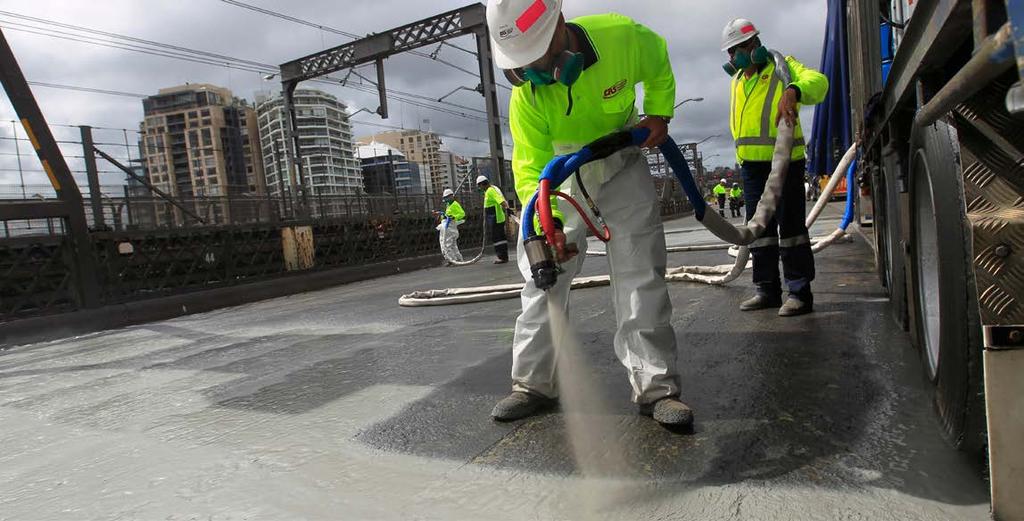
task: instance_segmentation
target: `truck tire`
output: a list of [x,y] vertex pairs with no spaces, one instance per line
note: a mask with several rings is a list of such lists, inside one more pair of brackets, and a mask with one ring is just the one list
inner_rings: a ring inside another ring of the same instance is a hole
[[888,221],[887,209],[885,206],[887,189],[884,168],[878,167],[873,169],[871,180],[871,194],[874,211],[872,227],[875,243],[875,254],[876,274],[887,295],[891,295],[890,265],[888,248],[889,238],[886,228]]
[[884,147],[882,153],[881,166],[878,170],[879,189],[875,190],[877,198],[875,202],[876,214],[875,232],[880,261],[879,267],[883,285],[889,297],[893,312],[893,318],[900,327],[906,330],[908,326],[906,290],[906,275],[904,255],[898,182],[901,166],[898,155],[891,147]]
[[982,390],[982,356],[980,322],[973,268],[970,227],[966,217],[966,208],[958,147],[953,128],[944,121],[925,128],[917,129],[911,141],[910,160],[910,256],[909,269],[911,284],[908,299],[913,336],[920,353],[926,377],[933,387],[933,403],[946,437],[956,448],[970,452],[981,452],[985,442]]

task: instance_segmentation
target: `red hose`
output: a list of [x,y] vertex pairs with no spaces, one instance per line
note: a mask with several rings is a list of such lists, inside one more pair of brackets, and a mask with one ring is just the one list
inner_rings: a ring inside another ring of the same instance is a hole
[[560,191],[550,192],[550,180],[541,180],[538,187],[537,210],[542,230],[549,245],[554,245],[554,234],[556,227],[551,207],[550,200],[552,195],[559,197],[569,202],[577,211],[587,226],[600,241],[607,242],[611,239],[610,231],[607,226],[603,226],[603,232],[597,228],[589,218],[585,211],[577,201],[568,195]]
[[596,237],[603,242],[607,242],[610,241],[611,237],[610,231],[607,226],[603,226],[603,233],[599,230],[588,217],[584,210],[577,201],[568,195],[557,190],[554,195],[562,198],[574,206],[588,228],[593,232]]
[[546,179],[539,181],[538,194],[536,204],[541,228],[549,245],[554,245],[554,233],[556,229],[550,202],[550,181]]

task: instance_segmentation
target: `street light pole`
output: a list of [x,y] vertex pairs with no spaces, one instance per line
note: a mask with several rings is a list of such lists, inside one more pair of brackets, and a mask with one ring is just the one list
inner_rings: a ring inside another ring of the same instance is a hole
[[710,139],[719,137],[722,135],[710,135],[701,140],[697,142],[696,141],[696,145],[699,145],[709,140]]
[[677,109],[684,104],[689,101],[700,102],[704,100],[704,98],[702,97],[698,97],[696,98],[689,98],[685,99],[679,103],[674,106],[674,109]]

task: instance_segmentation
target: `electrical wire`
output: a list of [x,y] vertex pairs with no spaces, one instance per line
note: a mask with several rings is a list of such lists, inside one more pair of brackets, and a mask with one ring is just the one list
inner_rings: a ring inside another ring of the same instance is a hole
[[77,91],[112,95],[139,98],[145,98],[149,96],[142,94],[94,88],[90,87],[77,86],[33,81],[27,81],[28,85],[50,88]]
[[[227,4],[299,24],[355,39],[361,39],[363,36],[302,19],[282,13],[249,4],[236,0],[219,0]],[[437,57],[435,53],[430,54],[411,49],[408,53],[437,62],[475,77],[480,78],[479,73],[465,68]],[[441,42],[441,45],[448,46],[459,50],[474,56],[479,56],[476,52],[469,50],[448,42]],[[511,87],[496,82],[498,87],[511,91]]]
[[[46,27],[39,27],[0,19],[0,27],[11,30],[75,42],[179,60],[261,74],[279,74],[279,68],[273,65],[200,50],[92,29],[88,28],[4,11],[0,11],[1,15],[32,21],[37,24],[50,25],[102,36],[108,38],[122,39],[133,43],[118,42],[61,31]],[[466,109],[467,107],[449,102],[441,101],[425,96],[399,92],[389,88],[387,93],[411,96],[417,96],[432,103]],[[353,88],[341,79],[327,76],[309,81],[322,84]],[[430,104],[420,104],[419,107],[461,117],[468,117],[462,113],[453,112]]]

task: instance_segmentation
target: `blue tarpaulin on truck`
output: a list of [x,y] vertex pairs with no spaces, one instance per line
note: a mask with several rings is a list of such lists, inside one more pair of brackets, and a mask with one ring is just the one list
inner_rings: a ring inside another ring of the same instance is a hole
[[828,0],[828,16],[821,62],[821,72],[827,76],[829,81],[829,91],[824,101],[815,108],[811,135],[807,149],[808,159],[808,170],[811,174],[830,175],[838,162],[851,143],[849,72],[846,23],[846,0]]

